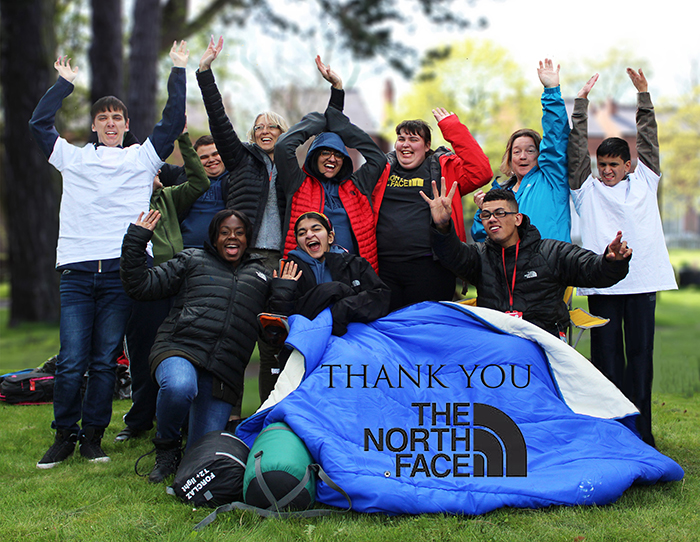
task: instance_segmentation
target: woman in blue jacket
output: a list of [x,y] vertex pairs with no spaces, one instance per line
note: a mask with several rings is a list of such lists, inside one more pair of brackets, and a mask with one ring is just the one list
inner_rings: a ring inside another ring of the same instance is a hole
[[[544,87],[541,99],[543,111],[542,122],[543,138],[535,130],[521,129],[512,134],[507,144],[500,169],[509,179],[503,185],[494,180],[492,187],[513,191],[521,212],[529,216],[532,224],[536,226],[542,237],[569,242],[571,225],[569,201],[567,148],[570,129],[564,101],[561,95],[559,84],[559,65],[555,70],[550,58],[539,64],[538,75]],[[486,233],[477,212],[471,231],[473,239],[478,242],[485,241]],[[480,207],[485,193],[479,191],[474,196],[475,203]]]

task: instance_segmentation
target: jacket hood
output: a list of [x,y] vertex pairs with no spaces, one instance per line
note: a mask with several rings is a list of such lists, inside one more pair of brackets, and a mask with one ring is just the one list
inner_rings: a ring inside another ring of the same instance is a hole
[[[316,136],[309,149],[304,165],[304,171],[315,178],[320,181],[329,181],[340,182],[350,177],[353,171],[353,164],[349,154],[340,136],[332,132],[322,132]],[[326,179],[319,171],[317,166],[318,156],[320,152],[323,148],[330,149],[340,152],[345,156],[343,163],[337,175],[331,179]]]

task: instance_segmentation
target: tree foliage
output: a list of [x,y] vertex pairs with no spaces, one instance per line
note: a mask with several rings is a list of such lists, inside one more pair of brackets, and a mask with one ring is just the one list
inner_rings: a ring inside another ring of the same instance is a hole
[[567,70],[567,76],[562,82],[562,88],[564,95],[575,96],[587,80],[597,72],[600,76],[594,91],[596,96],[602,99],[612,99],[618,102],[626,95],[634,99],[635,88],[630,84],[629,78],[626,73],[626,68],[643,69],[647,79],[651,80],[653,73],[646,60],[631,49],[623,46],[615,46],[607,50],[605,56],[598,58],[585,58],[579,61],[569,63],[571,68]]
[[670,116],[664,118],[659,131],[659,139],[662,161],[662,170],[664,174],[664,184],[665,196],[683,201],[686,207],[694,207],[700,209],[700,150],[700,86],[698,86],[677,102]]
[[533,66],[526,72],[512,58],[506,49],[490,41],[474,39],[469,39],[463,42],[427,51],[423,58],[422,67],[410,89],[390,116],[388,130],[393,132],[393,125],[407,118],[421,118],[429,122],[434,127],[435,143],[440,143],[439,131],[431,113],[433,107],[442,107],[457,114],[478,141],[491,161],[492,167],[497,170],[507,139],[513,131],[526,126],[541,131],[539,98],[540,92],[535,85],[539,85],[536,72],[537,66]]

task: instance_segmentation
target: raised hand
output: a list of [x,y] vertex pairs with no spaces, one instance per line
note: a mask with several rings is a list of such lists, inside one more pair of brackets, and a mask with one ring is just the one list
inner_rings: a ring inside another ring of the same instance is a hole
[[599,77],[599,73],[596,73],[587,81],[579,92],[578,91],[577,97],[582,98],[586,98],[593,87],[597,81]]
[[343,86],[341,77],[335,72],[331,69],[330,65],[326,66],[321,60],[320,55],[317,55],[315,59],[316,66],[323,77],[326,80],[335,88],[342,91]]
[[633,250],[627,246],[627,242],[622,240],[622,232],[618,231],[616,236],[612,242],[608,245],[605,256],[609,261],[622,260],[631,257]]
[[555,70],[551,59],[545,59],[544,62],[539,61],[538,75],[541,82],[545,88],[553,88],[559,86],[559,73],[560,67],[558,64]]
[[439,122],[443,120],[447,117],[455,114],[452,112],[448,112],[446,109],[439,107],[436,108],[431,110],[437,122]]
[[77,76],[78,72],[78,67],[71,68],[70,64],[71,58],[68,58],[67,55],[62,57],[59,56],[55,63],[54,62],[54,67],[57,71],[60,76],[68,81],[72,83]]
[[174,66],[184,68],[186,67],[189,56],[189,51],[187,48],[187,42],[183,40],[178,46],[177,41],[174,42],[169,54]]
[[199,71],[205,71],[210,69],[212,63],[219,55],[223,48],[223,38],[221,35],[217,43],[215,43],[213,34],[209,43],[207,48],[199,62]]
[[482,209],[483,201],[484,201],[485,193],[481,190],[476,191],[473,196],[474,202],[480,210]]
[[280,270],[278,275],[277,270],[273,270],[273,278],[280,278],[284,280],[291,280],[298,281],[302,274],[302,270],[297,270],[298,267],[296,263],[290,260],[280,260]]
[[432,185],[433,199],[430,199],[421,189],[420,193],[423,199],[429,204],[432,218],[438,230],[444,233],[448,231],[450,226],[452,206],[452,200],[455,194],[457,187],[457,182],[454,182],[448,194],[447,191],[445,178],[441,176],[441,188],[439,193],[436,182],[432,180]]
[[134,224],[137,226],[153,231],[161,217],[161,213],[156,210],[149,210],[148,214],[144,218],[144,214],[142,211]]
[[641,68],[637,71],[628,67],[626,71],[638,92],[648,92],[648,84],[645,76]]

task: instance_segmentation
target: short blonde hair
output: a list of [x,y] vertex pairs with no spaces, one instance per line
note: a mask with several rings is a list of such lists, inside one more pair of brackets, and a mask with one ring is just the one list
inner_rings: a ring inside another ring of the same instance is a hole
[[270,111],[265,111],[257,115],[253,124],[247,133],[248,143],[255,143],[254,128],[258,121],[262,117],[267,117],[270,123],[275,124],[279,127],[282,133],[284,133],[289,130],[289,125],[283,117],[277,113]]

